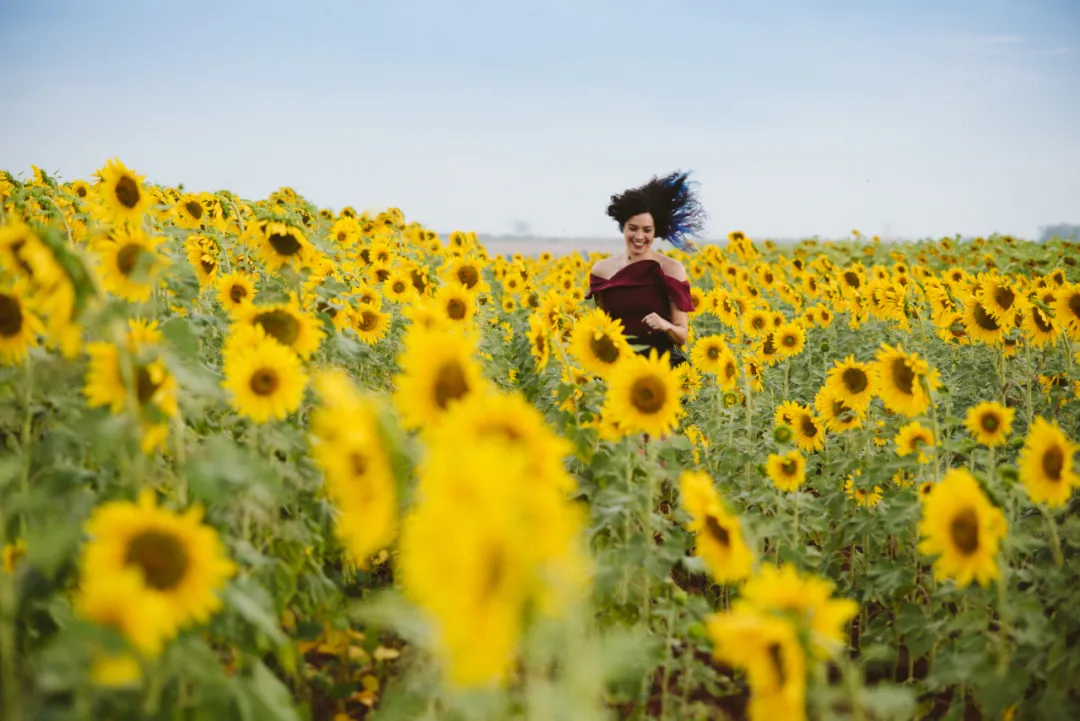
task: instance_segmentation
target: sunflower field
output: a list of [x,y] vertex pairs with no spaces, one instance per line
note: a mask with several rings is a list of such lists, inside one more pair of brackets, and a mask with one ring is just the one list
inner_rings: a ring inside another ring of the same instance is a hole
[[1080,718],[1080,480],[1074,458],[1080,446],[1080,246],[1061,241],[1037,244],[1003,236],[890,244],[859,235],[782,247],[737,233],[676,256],[686,267],[695,299],[686,366],[635,353],[621,327],[586,298],[593,255],[492,256],[471,231],[441,236],[392,208],[370,213],[318,208],[287,187],[260,201],[154,185],[115,159],[89,179],[64,182],[35,167],[27,179],[0,171],[0,719],[612,719],[1001,719]]

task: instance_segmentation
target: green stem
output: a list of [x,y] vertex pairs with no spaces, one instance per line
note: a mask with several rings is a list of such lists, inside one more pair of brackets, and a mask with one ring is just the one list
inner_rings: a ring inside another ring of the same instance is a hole
[[1028,416],[1028,423],[1029,427],[1033,423],[1034,419],[1032,392],[1032,379],[1035,373],[1031,353],[1031,344],[1025,340],[1026,386],[1026,408]]
[[1040,509],[1046,520],[1051,535],[1052,549],[1055,565],[1060,568],[1063,564],[1063,557],[1056,519],[1050,513],[1044,504],[1040,504]]
[[[16,655],[16,594],[14,574],[0,570],[0,695],[3,699],[3,716],[4,720],[17,721],[22,718],[20,706],[21,692],[18,684]],[[0,539],[8,541],[3,513],[0,508]]]

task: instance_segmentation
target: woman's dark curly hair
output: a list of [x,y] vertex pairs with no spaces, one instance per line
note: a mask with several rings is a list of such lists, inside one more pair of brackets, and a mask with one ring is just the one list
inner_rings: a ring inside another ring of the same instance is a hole
[[654,177],[646,184],[612,196],[606,214],[618,222],[621,231],[630,217],[647,212],[653,216],[656,237],[663,238],[681,250],[693,250],[693,245],[689,240],[689,236],[699,234],[703,228],[707,215],[690,188],[688,180],[689,172],[676,172],[662,178]]

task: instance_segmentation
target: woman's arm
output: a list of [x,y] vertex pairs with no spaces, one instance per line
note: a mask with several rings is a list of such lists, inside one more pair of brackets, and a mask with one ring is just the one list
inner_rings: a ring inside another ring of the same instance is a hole
[[688,314],[672,304],[671,309],[672,321],[667,321],[656,313],[651,313],[642,320],[652,329],[663,332],[678,346],[685,345],[688,335]]

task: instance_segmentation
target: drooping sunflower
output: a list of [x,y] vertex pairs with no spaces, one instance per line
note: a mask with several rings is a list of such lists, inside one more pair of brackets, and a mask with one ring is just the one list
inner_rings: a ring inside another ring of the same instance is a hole
[[216,282],[217,293],[219,301],[226,311],[234,315],[245,307],[252,305],[255,294],[255,277],[242,271],[233,271],[219,278]]
[[933,390],[940,386],[940,376],[936,370],[931,370],[927,362],[913,353],[905,353],[901,345],[894,347],[884,343],[876,355],[874,366],[876,381],[876,391],[889,411],[911,417],[922,414],[930,405],[931,399],[928,390]]
[[107,235],[98,239],[94,246],[100,259],[100,274],[103,287],[115,295],[131,302],[146,302],[158,284],[158,277],[168,264],[168,259],[157,251],[164,238],[149,236],[139,228],[129,225],[115,226]]
[[1020,324],[1027,342],[1037,348],[1052,344],[1056,341],[1058,333],[1058,326],[1051,315],[1033,303],[1027,303],[1022,312],[1022,319]]
[[210,286],[214,284],[219,266],[218,261],[218,247],[216,243],[204,235],[192,234],[185,241],[185,249],[189,261],[195,271],[201,286]]
[[303,311],[295,295],[290,298],[289,302],[264,305],[247,304],[234,310],[234,315],[239,323],[261,327],[273,339],[292,350],[303,359],[308,359],[319,347],[326,334],[317,318]]
[[793,415],[793,422],[791,426],[794,432],[796,446],[803,451],[809,452],[817,450],[823,447],[825,440],[825,430],[820,420],[812,410],[800,405]]
[[1018,458],[1020,478],[1032,503],[1043,503],[1052,508],[1062,506],[1067,502],[1075,488],[1080,485],[1080,476],[1073,469],[1073,457],[1080,446],[1071,441],[1056,421],[1050,422],[1039,415],[1031,425]]
[[1002,342],[1011,324],[1011,316],[996,317],[990,313],[984,303],[973,296],[969,296],[965,301],[964,322],[967,334],[972,339],[990,345],[994,345]]
[[1080,282],[1061,287],[1055,294],[1054,311],[1054,320],[1068,336],[1072,341],[1080,341]]
[[252,342],[230,354],[225,361],[223,388],[230,394],[230,403],[237,412],[260,424],[274,419],[281,420],[299,408],[303,398],[308,379],[298,356],[295,352],[262,332],[258,332]]
[[796,449],[784,454],[769,454],[766,464],[766,473],[775,486],[782,491],[795,491],[805,481],[805,458]]
[[925,455],[924,449],[935,445],[933,433],[915,420],[900,428],[894,439],[897,455],[902,457],[913,453],[917,453],[918,462],[924,464],[929,462],[929,458]]
[[27,304],[28,283],[24,280],[19,282],[0,285],[0,364],[10,366],[17,365],[22,362],[31,347],[36,347],[38,336],[44,332],[44,327],[41,321]]
[[699,471],[684,471],[680,477],[680,495],[682,507],[692,517],[686,528],[695,535],[695,555],[703,560],[711,575],[718,583],[736,583],[750,577],[754,560],[753,554],[744,540],[740,520],[726,509],[716,492],[712,479],[706,473]]
[[84,548],[81,563],[82,577],[104,582],[108,579],[119,579],[131,569],[138,572],[143,586],[136,595],[125,600],[125,604],[139,605],[139,599],[145,595],[160,608],[162,626],[178,628],[206,621],[223,605],[217,593],[235,572],[235,566],[228,558],[216,531],[202,522],[202,509],[195,506],[180,514],[158,506],[151,490],[143,489],[135,503],[124,501],[110,501],[97,508],[84,526],[91,539]]
[[96,172],[101,181],[94,188],[98,202],[95,209],[104,218],[115,224],[131,223],[137,227],[141,224],[141,219],[152,203],[152,195],[142,186],[143,177],[136,174],[117,159],[113,159]]
[[823,386],[815,396],[814,403],[815,408],[823,419],[826,429],[831,432],[838,433],[861,427],[865,417],[865,412],[852,407],[834,390],[828,386]]
[[584,370],[606,377],[620,361],[633,353],[624,333],[621,321],[614,320],[602,309],[596,308],[574,322],[571,334],[570,350]]
[[931,486],[922,504],[922,518],[919,524],[920,542],[919,551],[929,556],[937,556],[934,565],[935,576],[940,579],[951,578],[963,589],[974,580],[984,587],[1000,575],[996,559],[1001,538],[1006,534],[1007,524],[1004,514],[989,502],[977,482],[965,468],[953,468],[948,471],[940,482]]
[[978,443],[991,447],[1002,445],[1008,440],[1015,414],[1015,409],[1006,407],[997,402],[987,401],[970,408],[966,416],[965,423],[968,430]]
[[436,425],[450,406],[473,394],[484,392],[487,384],[474,358],[476,347],[475,337],[465,329],[441,328],[427,329],[415,325],[410,328],[406,338],[405,348],[398,361],[401,371],[395,378],[394,400],[402,419],[402,425],[410,429]]
[[648,357],[636,354],[623,359],[610,374],[606,405],[619,419],[621,424],[631,432],[639,432],[659,437],[674,429],[680,413],[681,384],[677,370],[672,368],[666,357],[659,356],[654,348]]
[[535,362],[537,373],[543,373],[547,366],[551,354],[550,339],[550,332],[546,322],[539,312],[533,312],[529,318],[528,338],[530,343],[530,352]]
[[352,309],[350,316],[350,325],[362,342],[371,345],[379,342],[386,334],[390,326],[391,314],[381,312],[378,308],[365,304],[359,304]]
[[981,278],[977,298],[985,312],[996,319],[1002,320],[1008,318],[1013,312],[1018,296],[1008,278],[995,274]]

